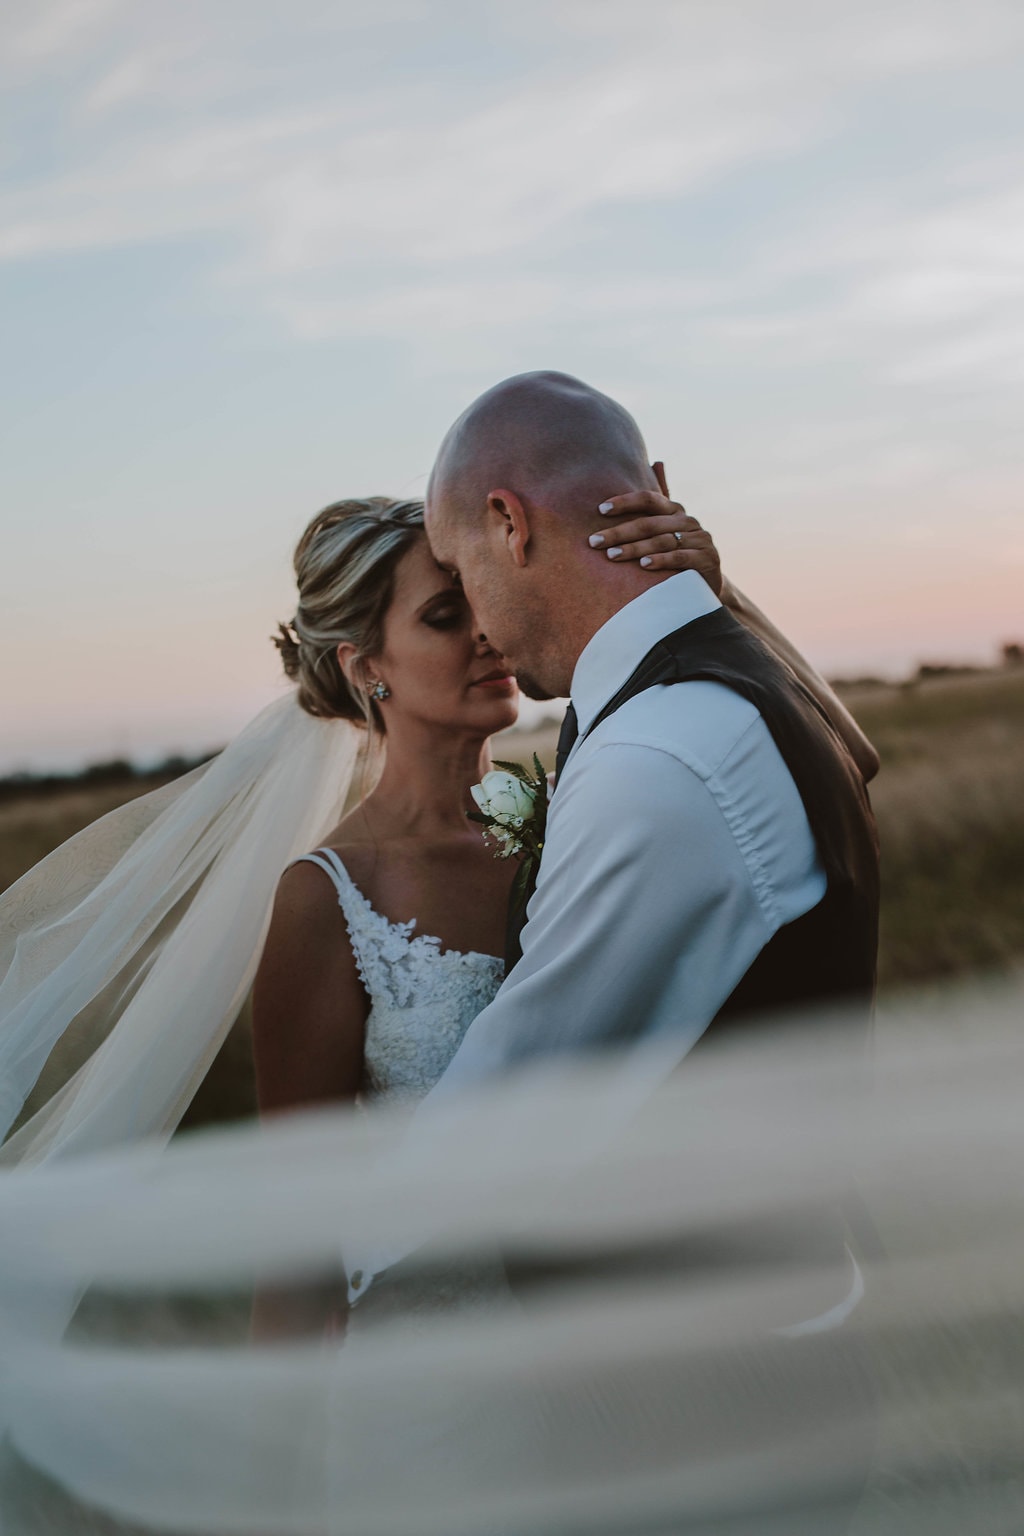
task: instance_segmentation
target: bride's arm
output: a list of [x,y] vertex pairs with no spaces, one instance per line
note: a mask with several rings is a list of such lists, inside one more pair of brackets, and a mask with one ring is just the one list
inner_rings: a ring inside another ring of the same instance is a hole
[[646,491],[615,497],[602,505],[612,510],[604,516],[611,525],[608,533],[591,536],[590,542],[597,552],[616,561],[638,560],[650,571],[697,569],[728,609],[784,661],[818,701],[853,757],[866,783],[876,776],[881,764],[876,750],[830,685],[769,619],[722,574],[718,552],[710,535],[677,503],[655,492]]
[[352,1102],[358,1092],[362,1073],[367,997],[360,981],[345,922],[332,886],[316,866],[305,861],[289,868],[279,882],[272,919],[255,981],[253,996],[253,1044],[258,1107],[262,1115],[331,1103]]
[[[338,903],[322,873],[309,863],[292,866],[280,880],[271,924],[253,990],[253,1049],[259,1111],[264,1116],[327,1104],[352,1103],[361,1082],[367,1002]],[[253,1300],[250,1335],[263,1342],[343,1332],[348,1311],[346,1282],[341,1276],[332,1284],[303,1287],[258,1287]]]
[[728,578],[723,578],[721,599],[734,615],[739,619],[787,664],[822,707],[853,757],[865,782],[869,782],[879,771],[880,761],[877,751],[830,685],[777,628]]

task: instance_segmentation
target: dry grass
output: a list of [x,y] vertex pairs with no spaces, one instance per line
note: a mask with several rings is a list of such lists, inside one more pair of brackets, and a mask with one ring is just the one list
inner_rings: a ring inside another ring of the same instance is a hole
[[38,861],[90,823],[112,810],[167,781],[158,777],[141,777],[129,785],[71,788],[65,793],[38,795],[26,791],[24,795],[0,803],[0,891],[5,890]]
[[1011,968],[1024,955],[1024,671],[1009,671],[971,678],[939,680],[848,699],[882,755],[883,769],[873,792],[883,848],[881,980],[885,988]]

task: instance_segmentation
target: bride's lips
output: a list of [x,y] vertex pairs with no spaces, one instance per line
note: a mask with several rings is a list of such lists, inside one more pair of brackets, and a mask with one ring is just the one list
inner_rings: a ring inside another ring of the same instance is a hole
[[472,682],[471,686],[510,690],[514,689],[516,685],[515,678],[505,670],[497,669]]

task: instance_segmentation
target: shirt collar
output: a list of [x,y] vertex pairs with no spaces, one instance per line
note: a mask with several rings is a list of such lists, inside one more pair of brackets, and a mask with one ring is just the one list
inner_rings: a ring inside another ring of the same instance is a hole
[[614,614],[592,637],[578,659],[572,679],[571,695],[581,733],[587,729],[605,703],[614,695],[659,639],[722,606],[698,572],[685,571],[651,587]]

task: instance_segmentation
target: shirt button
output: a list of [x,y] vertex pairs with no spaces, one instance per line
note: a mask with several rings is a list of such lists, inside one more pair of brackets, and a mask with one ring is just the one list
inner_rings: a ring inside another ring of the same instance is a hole
[[350,1285],[358,1289],[361,1285],[363,1280],[363,1273],[362,1269],[357,1269],[350,1275]]

